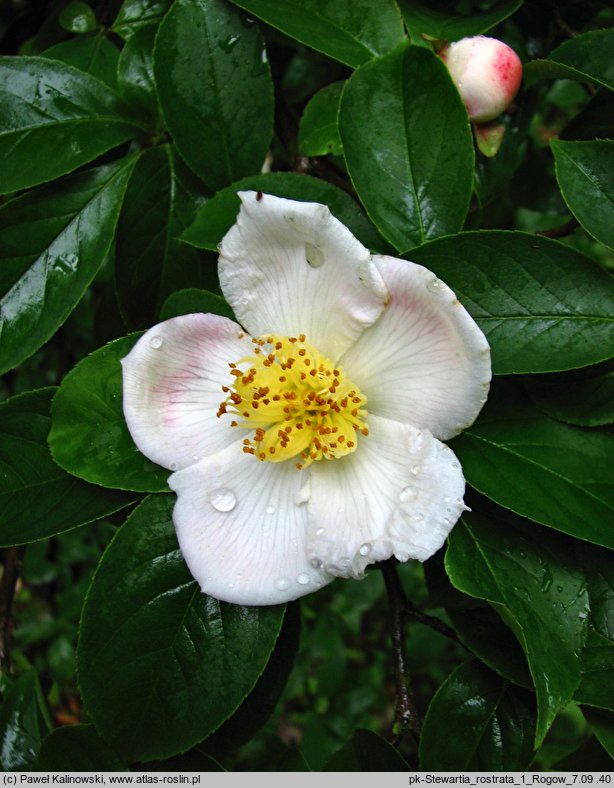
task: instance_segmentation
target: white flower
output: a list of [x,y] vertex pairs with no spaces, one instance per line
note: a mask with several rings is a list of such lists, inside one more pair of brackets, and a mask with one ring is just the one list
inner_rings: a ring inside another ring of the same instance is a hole
[[323,204],[297,202],[245,191],[238,219],[221,243],[219,265],[220,286],[241,325],[214,314],[192,314],[168,320],[147,331],[123,361],[125,418],[137,446],[148,458],[173,471],[168,483],[178,496],[173,515],[181,550],[191,572],[207,594],[236,604],[278,604],[313,591],[337,577],[362,577],[367,564],[389,558],[425,560],[440,548],[463,509],[464,477],[453,452],[442,443],[473,422],[486,398],[491,374],[488,341],[448,287],[425,268],[404,260],[370,254]]
[[453,43],[441,52],[441,57],[444,61],[467,109],[470,119],[476,123],[484,123],[492,120],[502,113],[511,103],[519,88],[522,76],[522,64],[516,53],[508,46],[497,39],[484,36],[467,37]]

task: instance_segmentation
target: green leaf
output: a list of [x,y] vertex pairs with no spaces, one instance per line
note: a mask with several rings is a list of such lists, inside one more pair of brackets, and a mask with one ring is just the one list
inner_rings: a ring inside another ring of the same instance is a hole
[[305,156],[338,155],[342,153],[342,146],[338,129],[337,118],[340,98],[345,82],[338,81],[324,87],[313,96],[305,108],[300,123],[298,140],[299,152]]
[[483,231],[465,233],[431,242],[407,255],[431,270],[451,287],[484,332],[491,346],[494,374],[550,372],[586,366],[611,358],[614,353],[614,284],[611,277],[592,261],[557,241],[520,232]]
[[58,61],[33,57],[0,57],[0,96],[4,109],[0,122],[0,193],[9,193],[48,181],[70,172],[134,136],[136,132],[130,121],[122,115],[116,95],[103,83],[82,71]]
[[423,34],[433,38],[451,41],[484,33],[510,16],[523,4],[523,0],[501,0],[495,3],[487,10],[464,15],[450,13],[449,6],[440,3],[441,8],[437,7],[438,3],[425,3],[418,0],[398,0],[400,9],[412,39],[419,40]]
[[240,178],[260,171],[271,140],[273,119],[273,86],[263,40],[256,26],[247,24],[237,10],[221,0],[177,0],[159,28],[154,55],[154,68],[161,107],[167,126],[183,158],[210,189],[217,190]]
[[530,395],[540,409],[554,418],[576,425],[591,427],[614,423],[614,363],[610,361],[602,364],[569,373],[530,377],[526,383]]
[[159,23],[167,11],[171,4],[171,0],[124,0],[117,17],[111,29],[123,38],[128,39],[139,30],[146,26]]
[[68,472],[93,483],[116,489],[154,492],[167,490],[166,482],[169,472],[148,460],[137,450],[126,425],[122,408],[122,377],[120,361],[130,350],[141,334],[132,334],[114,341],[95,351],[78,363],[64,379],[53,400],[52,411],[52,427],[49,437],[49,443],[55,461]]
[[220,315],[235,320],[233,310],[223,297],[205,290],[193,289],[184,289],[171,294],[164,303],[160,312],[160,321],[174,317],[194,313],[210,313]]
[[532,698],[529,692],[513,686],[477,661],[470,661],[457,668],[441,686],[431,702],[425,718],[420,743],[420,769],[424,771],[520,771],[526,769],[532,760],[535,723]]
[[[503,622],[498,614],[489,606],[468,609],[447,609],[446,611],[462,643],[489,667],[501,676],[525,688],[532,688],[533,684],[525,656],[517,640],[510,629]],[[462,597],[465,604],[467,597]]]
[[79,0],[71,0],[61,11],[58,17],[59,24],[66,30],[73,33],[80,34],[90,33],[96,29],[97,25],[96,17],[91,7],[86,3]]
[[571,699],[580,681],[580,653],[586,637],[588,597],[584,575],[554,548],[546,535],[520,524],[516,527],[510,522],[474,514],[463,517],[451,533],[446,559],[446,569],[453,584],[462,592],[489,601],[514,632],[526,654],[537,693],[538,713],[536,745],[540,744],[557,714]]
[[551,145],[556,164],[556,176],[563,196],[569,208],[585,230],[598,240],[614,250],[614,142],[601,140],[573,142],[552,140]]
[[584,708],[583,712],[596,737],[604,748],[613,759],[614,757],[614,715],[610,712],[588,708]]
[[582,658],[581,681],[574,695],[574,700],[579,703],[614,711],[614,643],[591,629],[585,646],[582,652]]
[[202,594],[189,573],[179,551],[171,518],[174,496],[152,496],[136,510],[119,531],[102,558],[88,594],[81,619],[78,655],[80,686],[85,705],[98,731],[126,761],[149,760],[173,756],[201,741],[231,715],[255,685],[271,654],[283,621],[285,607],[250,608],[221,603]]
[[[115,249],[115,275],[118,303],[129,328],[136,329],[148,327],[156,322],[161,305],[170,293],[178,289],[190,287],[217,287],[217,267],[214,260],[177,240],[181,233],[193,219],[195,212],[202,200],[196,189],[195,178],[178,157],[172,145],[165,145],[148,150],[142,155],[133,171],[126,193],[118,225]],[[140,37],[138,32],[130,41]]]
[[614,48],[614,30],[610,29],[589,31],[574,37],[562,44],[550,53],[547,59],[535,60],[528,63],[524,68],[524,84],[528,86],[540,79],[574,79],[590,82],[614,90],[614,62],[611,57],[611,53]]
[[0,767],[7,771],[26,771],[35,759],[47,727],[43,713],[44,702],[36,670],[29,670],[10,684],[4,693],[2,705],[0,709]]
[[200,208],[193,223],[181,236],[181,240],[198,247],[215,251],[226,233],[235,222],[240,206],[240,200],[236,192],[244,190],[257,190],[263,193],[296,200],[326,204],[334,215],[368,248],[385,253],[390,249],[376,231],[355,202],[344,192],[332,185],[310,176],[293,173],[269,173],[246,178],[219,192]]
[[473,184],[474,149],[467,113],[445,66],[431,51],[418,47],[404,46],[359,68],[348,81],[342,95],[339,112],[339,130],[349,173],[356,190],[370,217],[385,238],[399,250],[405,250],[429,239],[461,230],[467,212]]
[[614,443],[609,435],[572,427],[549,418],[534,407],[520,388],[511,384],[493,391],[485,407],[475,423],[452,442],[453,447],[462,464],[465,476],[470,485],[500,505],[530,519],[590,542],[614,548],[614,534],[611,525],[614,508],[614,492],[610,470],[614,463]]
[[120,53],[117,47],[102,33],[81,36],[55,45],[44,51],[42,57],[61,61],[68,65],[87,73],[108,85],[114,91],[117,87],[117,70]]
[[605,88],[598,90],[581,112],[576,115],[564,128],[559,135],[561,140],[592,140],[596,138],[605,138],[612,137],[614,128],[614,93]]
[[356,67],[372,58],[383,54],[397,46],[403,40],[403,26],[398,10],[391,0],[335,0],[324,3],[316,0],[232,0],[240,7],[291,37],[323,53],[352,67]]
[[146,123],[152,125],[157,125],[159,118],[159,110],[153,68],[153,50],[157,29],[156,25],[148,25],[137,30],[128,40],[121,53],[117,70],[117,78],[119,93],[125,103]]
[[231,753],[254,737],[255,733],[264,725],[274,710],[287,683],[298,649],[301,629],[300,608],[299,603],[291,603],[287,607],[280,633],[264,670],[253,689],[230,718],[225,721],[201,746],[211,757],[223,759],[224,754]]
[[0,497],[0,545],[4,546],[28,543],[67,531],[112,513],[132,503],[135,497],[87,484],[67,474],[52,460],[46,440],[51,426],[50,411],[51,399],[55,389],[47,388],[16,396],[0,404],[0,476],[3,481]]
[[116,771],[124,771],[125,767],[119,759],[117,755],[98,735],[93,725],[89,724],[81,724],[61,727],[55,730],[44,739],[34,768],[39,771],[64,772]]
[[409,766],[397,750],[382,737],[367,729],[357,729],[351,739],[338,751],[330,758],[323,768],[323,771],[332,772],[403,772],[410,771]]
[[130,158],[96,169],[80,173],[11,201],[0,209],[0,342],[2,346],[1,374],[26,359],[46,342],[65,321],[93,279],[111,246],[124,193],[136,158]]

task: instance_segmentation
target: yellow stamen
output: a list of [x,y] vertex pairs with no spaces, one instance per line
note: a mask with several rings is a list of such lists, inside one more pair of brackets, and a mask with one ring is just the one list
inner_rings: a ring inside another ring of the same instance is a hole
[[[229,365],[234,383],[222,386],[222,392],[229,395],[219,404],[218,417],[228,414],[234,418],[230,425],[254,430],[253,436],[243,440],[243,451],[263,461],[279,462],[299,457],[301,462],[295,464],[299,470],[315,461],[341,457],[355,451],[357,434],[368,435],[366,399],[346,377],[343,370],[335,366],[306,341],[305,334],[298,337],[266,336],[251,341],[255,344],[254,354]],[[308,374],[301,370],[309,367]]]

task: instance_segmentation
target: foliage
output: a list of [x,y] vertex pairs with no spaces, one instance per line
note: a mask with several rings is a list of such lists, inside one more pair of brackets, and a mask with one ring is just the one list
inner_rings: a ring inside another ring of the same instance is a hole
[[[614,372],[613,11],[598,0],[583,3],[526,1],[310,0],[27,0],[0,8],[0,194],[0,467],[0,539],[5,561],[0,586],[1,758],[4,769],[403,770],[610,768],[614,751],[614,576],[610,552],[614,545]],[[122,419],[120,361],[143,329],[166,317],[199,310],[231,315],[215,275],[216,246],[236,216],[242,187],[324,204],[373,252],[403,256],[431,269],[449,284],[490,340],[495,375],[489,400],[475,424],[450,443],[464,465],[472,511],[457,524],[443,550],[424,565],[372,566],[363,582],[340,581],[288,607],[240,608],[201,595],[178,553],[165,472],[137,453]],[[524,87],[501,121],[505,133],[495,157],[482,154],[456,89],[437,53],[446,42],[485,32],[510,44],[524,61]],[[398,708],[404,685],[412,699],[413,723],[404,728]],[[410,678],[398,669],[406,646]]]

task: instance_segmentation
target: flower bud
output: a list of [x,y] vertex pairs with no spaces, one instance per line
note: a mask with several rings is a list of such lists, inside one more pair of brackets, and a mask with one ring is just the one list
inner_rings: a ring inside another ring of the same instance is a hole
[[511,48],[499,40],[483,36],[477,36],[462,39],[446,47],[441,53],[441,58],[445,63],[467,109],[470,119],[476,123],[483,123],[494,119],[508,107],[517,93],[522,75],[521,61]]

